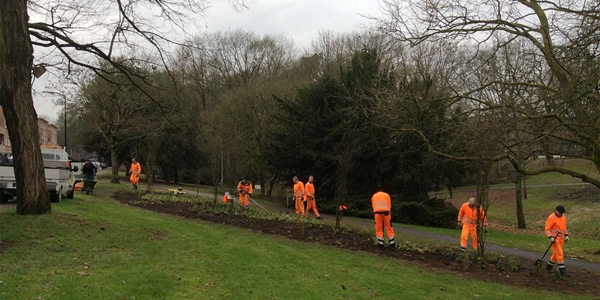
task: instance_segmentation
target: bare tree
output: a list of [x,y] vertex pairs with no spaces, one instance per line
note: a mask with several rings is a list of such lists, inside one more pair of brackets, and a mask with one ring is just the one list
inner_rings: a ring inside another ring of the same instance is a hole
[[[7,0],[0,3],[0,103],[3,107],[14,152],[14,164],[17,186],[17,213],[22,214],[38,214],[50,211],[49,197],[46,191],[43,164],[38,144],[37,121],[31,94],[31,73],[33,66],[32,45],[49,49],[38,57],[38,65],[59,68],[69,73],[74,65],[87,68],[106,78],[107,71],[102,69],[97,62],[106,61],[117,72],[123,73],[129,78],[145,79],[114,59],[125,51],[136,53],[151,51],[160,59],[158,65],[166,68],[167,44],[177,44],[177,35],[185,32],[185,26],[206,9],[207,0],[167,0],[147,1],[125,0],[42,0],[35,1]],[[239,8],[245,4],[241,0],[230,0],[233,6]],[[160,28],[155,24],[166,24],[171,26]],[[30,22],[29,15],[37,19]]]
[[291,64],[295,57],[295,49],[292,41],[284,36],[265,36],[261,37],[252,32],[239,29],[233,31],[219,32],[196,37],[193,41],[185,66],[185,70],[193,79],[193,84],[201,83],[201,86],[210,86],[213,96],[217,96],[221,92],[230,91],[238,87],[245,86],[278,76]]
[[[536,125],[519,130],[530,136],[527,149],[542,150],[547,153],[591,160],[600,171],[600,125],[598,121],[600,97],[598,84],[600,77],[597,58],[600,50],[600,36],[595,32],[600,26],[600,4],[596,1],[548,1],[526,0],[508,1],[464,0],[454,1],[380,0],[388,16],[376,21],[380,29],[402,41],[414,45],[429,41],[445,42],[452,39],[467,49],[464,64],[472,64],[474,57],[484,55],[481,51],[490,49],[488,56],[512,43],[526,41],[525,47],[533,49],[527,60],[540,70],[531,69],[534,76],[523,78],[491,78],[486,82],[467,82],[461,86],[453,85],[454,99],[452,106],[460,102],[469,107],[488,112],[499,109],[512,109]],[[523,161],[513,154],[519,151],[509,151],[505,153],[499,152],[487,158],[498,160],[506,157],[521,174],[535,175],[547,172],[558,172],[572,176],[600,187],[600,181],[582,173],[559,166],[547,166],[534,169],[525,169]],[[526,103],[501,103],[482,98],[481,94],[498,85],[521,87],[528,92],[519,96],[526,98]],[[430,149],[439,154],[455,159],[473,159],[473,158]]]
[[49,196],[46,190],[44,168],[39,143],[37,124],[37,116],[33,106],[33,101],[31,91],[31,75],[33,63],[33,50],[28,31],[27,1],[17,0],[0,1],[0,105],[2,105],[12,145],[14,157],[14,165],[17,188],[17,214],[41,214],[51,211]]
[[320,32],[316,39],[312,41],[311,48],[305,50],[304,57],[316,56],[318,59],[318,65],[316,77],[320,77],[326,74],[335,77],[339,75],[340,67],[348,64],[355,53],[366,48],[377,50],[382,61],[382,64],[392,67],[399,65],[403,52],[403,45],[395,39],[394,39],[377,31],[369,30],[350,33],[337,33],[329,31]]
[[112,171],[111,183],[119,183],[118,172],[121,162],[118,157],[118,150],[131,141],[143,139],[147,132],[154,132],[138,129],[138,124],[144,124],[148,122],[143,112],[149,106],[149,102],[145,95],[133,84],[129,83],[128,79],[118,74],[113,74],[106,79],[102,76],[91,76],[84,79],[80,84],[79,102],[74,105],[77,109],[77,116],[76,121],[81,127],[87,129],[83,131],[92,136],[99,135],[110,151]]

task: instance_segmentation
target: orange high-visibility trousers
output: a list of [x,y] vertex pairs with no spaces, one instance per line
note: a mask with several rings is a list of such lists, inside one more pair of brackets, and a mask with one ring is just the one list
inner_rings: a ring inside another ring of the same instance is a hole
[[395,243],[395,235],[394,230],[391,224],[391,213],[387,212],[388,213],[375,213],[374,217],[375,221],[375,225],[376,237],[378,241],[378,244],[383,245],[384,243],[384,226],[386,231],[388,239],[389,244],[391,245]]
[[130,181],[132,184],[137,186],[139,182],[139,174],[133,173],[131,173],[130,177]]
[[468,237],[470,233],[472,240],[472,245],[474,249],[478,249],[477,229],[477,225],[472,225],[463,223],[461,236],[460,240],[461,248],[464,252],[465,251],[467,247]]
[[552,244],[551,248],[553,253],[550,259],[551,262],[555,262],[559,264],[564,264],[564,255],[563,251],[564,239],[562,236],[555,239],[555,243]]
[[297,215],[304,216],[305,213],[304,202],[302,199],[302,197],[296,197],[295,204],[295,210]]
[[320,216],[319,212],[318,212],[315,199],[308,199],[307,202],[307,206],[306,215],[307,219],[309,216],[309,212],[312,210],[317,218],[321,217]]
[[239,197],[240,205],[241,207],[245,208],[249,207],[249,195],[244,193],[239,193]]

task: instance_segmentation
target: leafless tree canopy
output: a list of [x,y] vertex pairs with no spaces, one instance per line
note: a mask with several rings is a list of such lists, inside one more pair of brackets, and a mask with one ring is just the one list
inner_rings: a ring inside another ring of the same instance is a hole
[[600,102],[598,95],[600,78],[598,74],[600,37],[597,32],[600,21],[600,1],[559,0],[555,1],[514,0],[380,0],[381,5],[387,17],[375,20],[381,31],[413,46],[428,43],[456,46],[462,61],[453,65],[453,76],[447,77],[447,85],[453,93],[449,105],[460,108],[468,115],[484,115],[488,118],[495,116],[504,122],[507,133],[500,143],[506,151],[494,158],[507,157],[520,172],[532,175],[550,171],[562,172],[600,186],[599,182],[587,176],[554,166],[537,170],[526,170],[521,164],[522,151],[539,152],[584,158],[594,162],[600,170],[598,106]]
[[[45,64],[70,74],[75,66],[90,69],[100,75],[109,71],[100,69],[99,61],[107,61],[111,63],[116,72],[135,73],[125,65],[117,63],[113,58],[124,55],[141,59],[146,59],[157,68],[166,68],[171,46],[182,44],[183,40],[195,33],[199,26],[204,23],[202,17],[210,3],[204,0],[158,0],[154,1],[140,0],[39,0],[29,2],[29,11],[31,18],[29,29],[33,44],[39,48],[36,62]],[[243,1],[230,0],[230,4],[239,10],[244,6]]]

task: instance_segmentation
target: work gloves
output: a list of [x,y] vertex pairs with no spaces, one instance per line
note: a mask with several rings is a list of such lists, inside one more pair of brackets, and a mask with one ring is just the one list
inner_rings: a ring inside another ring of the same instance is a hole
[[458,221],[457,225],[459,229],[461,229],[463,225],[461,221]]
[[555,238],[554,237],[550,237],[550,241],[551,243],[555,243]]
[[484,232],[487,233],[489,232],[489,227],[487,226],[484,227]]
[[567,242],[569,241],[569,237],[567,234],[564,238],[564,241]]

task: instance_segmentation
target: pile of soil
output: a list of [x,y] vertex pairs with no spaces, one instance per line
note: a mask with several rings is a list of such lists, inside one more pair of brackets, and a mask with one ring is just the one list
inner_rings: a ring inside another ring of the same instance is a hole
[[565,293],[600,295],[600,274],[573,268],[569,268],[569,277],[545,272],[544,265],[535,267],[533,261],[493,254],[486,255],[493,258],[483,262],[477,261],[475,254],[469,254],[469,265],[465,264],[464,255],[455,249],[441,248],[421,248],[417,245],[399,242],[397,249],[393,250],[389,248],[379,249],[373,243],[373,235],[358,229],[346,228],[335,233],[330,224],[320,224],[297,222],[293,219],[282,219],[276,220],[251,218],[243,214],[225,214],[220,210],[199,210],[194,203],[162,201],[145,201],[141,199],[139,194],[121,192],[114,194],[114,198],[123,203],[156,212],[207,221],[249,229],[258,233],[273,234],[304,242],[315,243],[357,251],[372,253],[377,255],[393,257],[436,272],[446,272],[459,273],[465,276],[506,285],[549,290]]

